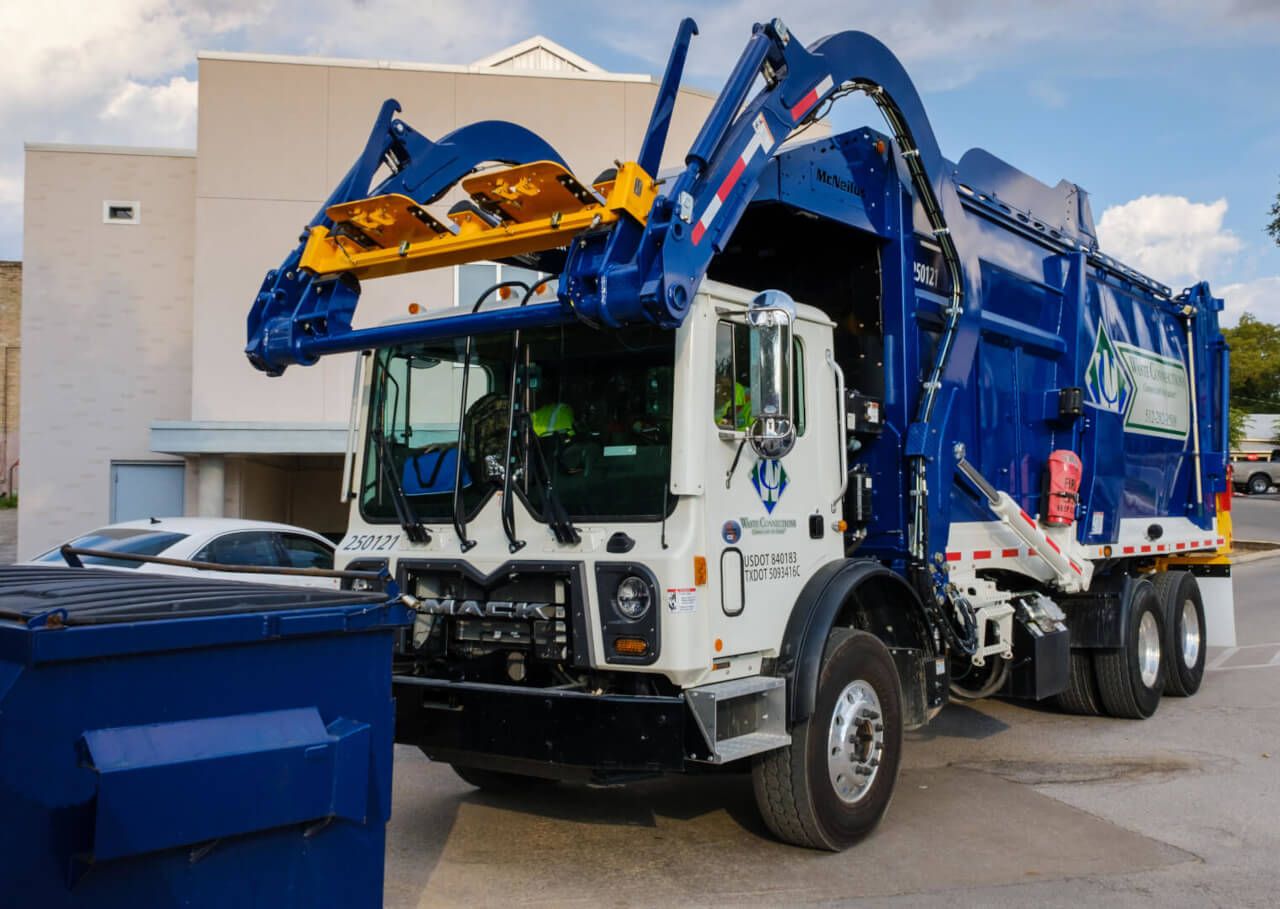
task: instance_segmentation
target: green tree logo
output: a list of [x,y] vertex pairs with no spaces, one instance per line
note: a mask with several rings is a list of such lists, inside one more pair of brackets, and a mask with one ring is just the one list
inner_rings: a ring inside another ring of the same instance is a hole
[[1100,324],[1092,356],[1086,370],[1085,385],[1089,401],[1097,408],[1117,413],[1124,413],[1132,395],[1133,383],[1129,375],[1127,366],[1111,341],[1104,326]]

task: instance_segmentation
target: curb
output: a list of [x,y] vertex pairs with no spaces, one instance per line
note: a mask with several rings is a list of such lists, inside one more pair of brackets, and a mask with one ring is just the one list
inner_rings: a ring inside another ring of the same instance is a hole
[[1280,542],[1266,541],[1255,541],[1237,540],[1236,543],[1248,544],[1254,546],[1266,546],[1271,548],[1263,551],[1243,553],[1233,553],[1230,558],[1231,565],[1238,565],[1280,557]]

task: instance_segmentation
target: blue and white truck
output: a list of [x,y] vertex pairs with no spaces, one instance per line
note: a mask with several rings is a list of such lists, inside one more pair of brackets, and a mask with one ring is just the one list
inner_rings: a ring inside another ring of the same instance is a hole
[[[279,268],[269,272],[249,314],[248,357],[267,374],[356,351],[359,365],[343,494],[352,511],[340,557],[350,569],[387,568],[417,618],[394,652],[398,736],[479,786],[520,787],[557,779],[619,782],[663,772],[750,768],[763,818],[780,839],[821,849],[845,849],[879,822],[895,786],[904,730],[926,725],[949,700],[993,695],[1054,700],[1069,712],[1148,718],[1165,694],[1192,696],[1202,682],[1207,644],[1232,642],[1226,388],[1229,352],[1217,325],[1222,304],[1203,283],[1177,293],[1103,254],[1085,190],[1067,180],[1049,187],[980,148],[953,162],[942,155],[912,81],[890,51],[870,35],[846,31],[805,46],[777,19],[757,26],[677,174],[656,178],[677,88],[695,25],[680,28],[639,155],[591,181],[572,175],[551,145],[516,124],[486,120],[431,142],[383,105],[363,153]],[[537,277],[489,289],[470,306],[442,305],[376,328],[351,327],[362,281],[477,260],[508,262]],[[853,91],[875,101],[888,126],[790,139]]]

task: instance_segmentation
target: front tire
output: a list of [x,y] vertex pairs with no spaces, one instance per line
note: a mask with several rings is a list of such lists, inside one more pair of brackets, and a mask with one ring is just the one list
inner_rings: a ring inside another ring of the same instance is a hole
[[791,745],[757,757],[753,765],[753,783],[758,807],[767,826],[780,839],[802,847],[839,851],[854,845],[876,826],[891,801],[899,769],[902,738],[901,690],[895,664],[883,642],[867,632],[839,629],[827,641],[813,714],[791,730]]
[[1247,485],[1247,490],[1249,494],[1256,495],[1266,494],[1269,490],[1271,486],[1271,481],[1268,475],[1261,473],[1256,473],[1249,477]]
[[1165,627],[1163,606],[1151,582],[1140,579],[1130,590],[1130,606],[1125,627],[1122,631],[1122,646],[1116,650],[1095,651],[1094,660],[1100,698],[1107,715],[1120,718],[1145,719],[1152,715],[1158,707],[1165,682],[1165,669],[1162,657]]
[[1195,695],[1203,680],[1206,655],[1204,636],[1206,627],[1203,603],[1195,576],[1189,572],[1179,571],[1160,572],[1154,579],[1155,590],[1165,608],[1166,626],[1164,653],[1166,679],[1164,694],[1183,697]]

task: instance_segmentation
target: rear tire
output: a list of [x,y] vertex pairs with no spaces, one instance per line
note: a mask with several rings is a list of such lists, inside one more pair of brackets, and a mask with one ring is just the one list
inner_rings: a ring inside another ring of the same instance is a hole
[[753,783],[758,807],[767,826],[779,839],[802,847],[839,851],[855,844],[875,827],[891,801],[899,769],[902,735],[901,692],[896,666],[884,644],[870,633],[839,629],[827,642],[813,715],[791,729],[791,745],[756,757],[753,766]]
[[1122,631],[1122,645],[1119,649],[1095,651],[1094,659],[1100,698],[1107,715],[1120,718],[1143,719],[1153,715],[1158,706],[1165,682],[1163,654],[1165,637],[1164,609],[1150,581],[1142,580],[1135,583],[1130,591],[1130,604],[1126,623]]
[[1102,706],[1095,677],[1093,654],[1087,650],[1072,650],[1070,656],[1068,684],[1067,688],[1056,696],[1056,702],[1060,709],[1068,713],[1086,716],[1098,716],[1102,714]]
[[483,791],[499,793],[518,793],[540,788],[554,784],[556,780],[454,764],[451,769],[465,782]]
[[1183,697],[1194,695],[1202,683],[1206,657],[1204,642],[1205,624],[1203,601],[1194,575],[1184,571],[1159,572],[1153,581],[1156,593],[1165,608],[1166,632],[1164,643],[1165,681],[1164,694]]
[[1247,490],[1249,494],[1257,495],[1266,494],[1269,490],[1271,486],[1271,480],[1268,475],[1261,473],[1255,473],[1249,477],[1247,485]]

